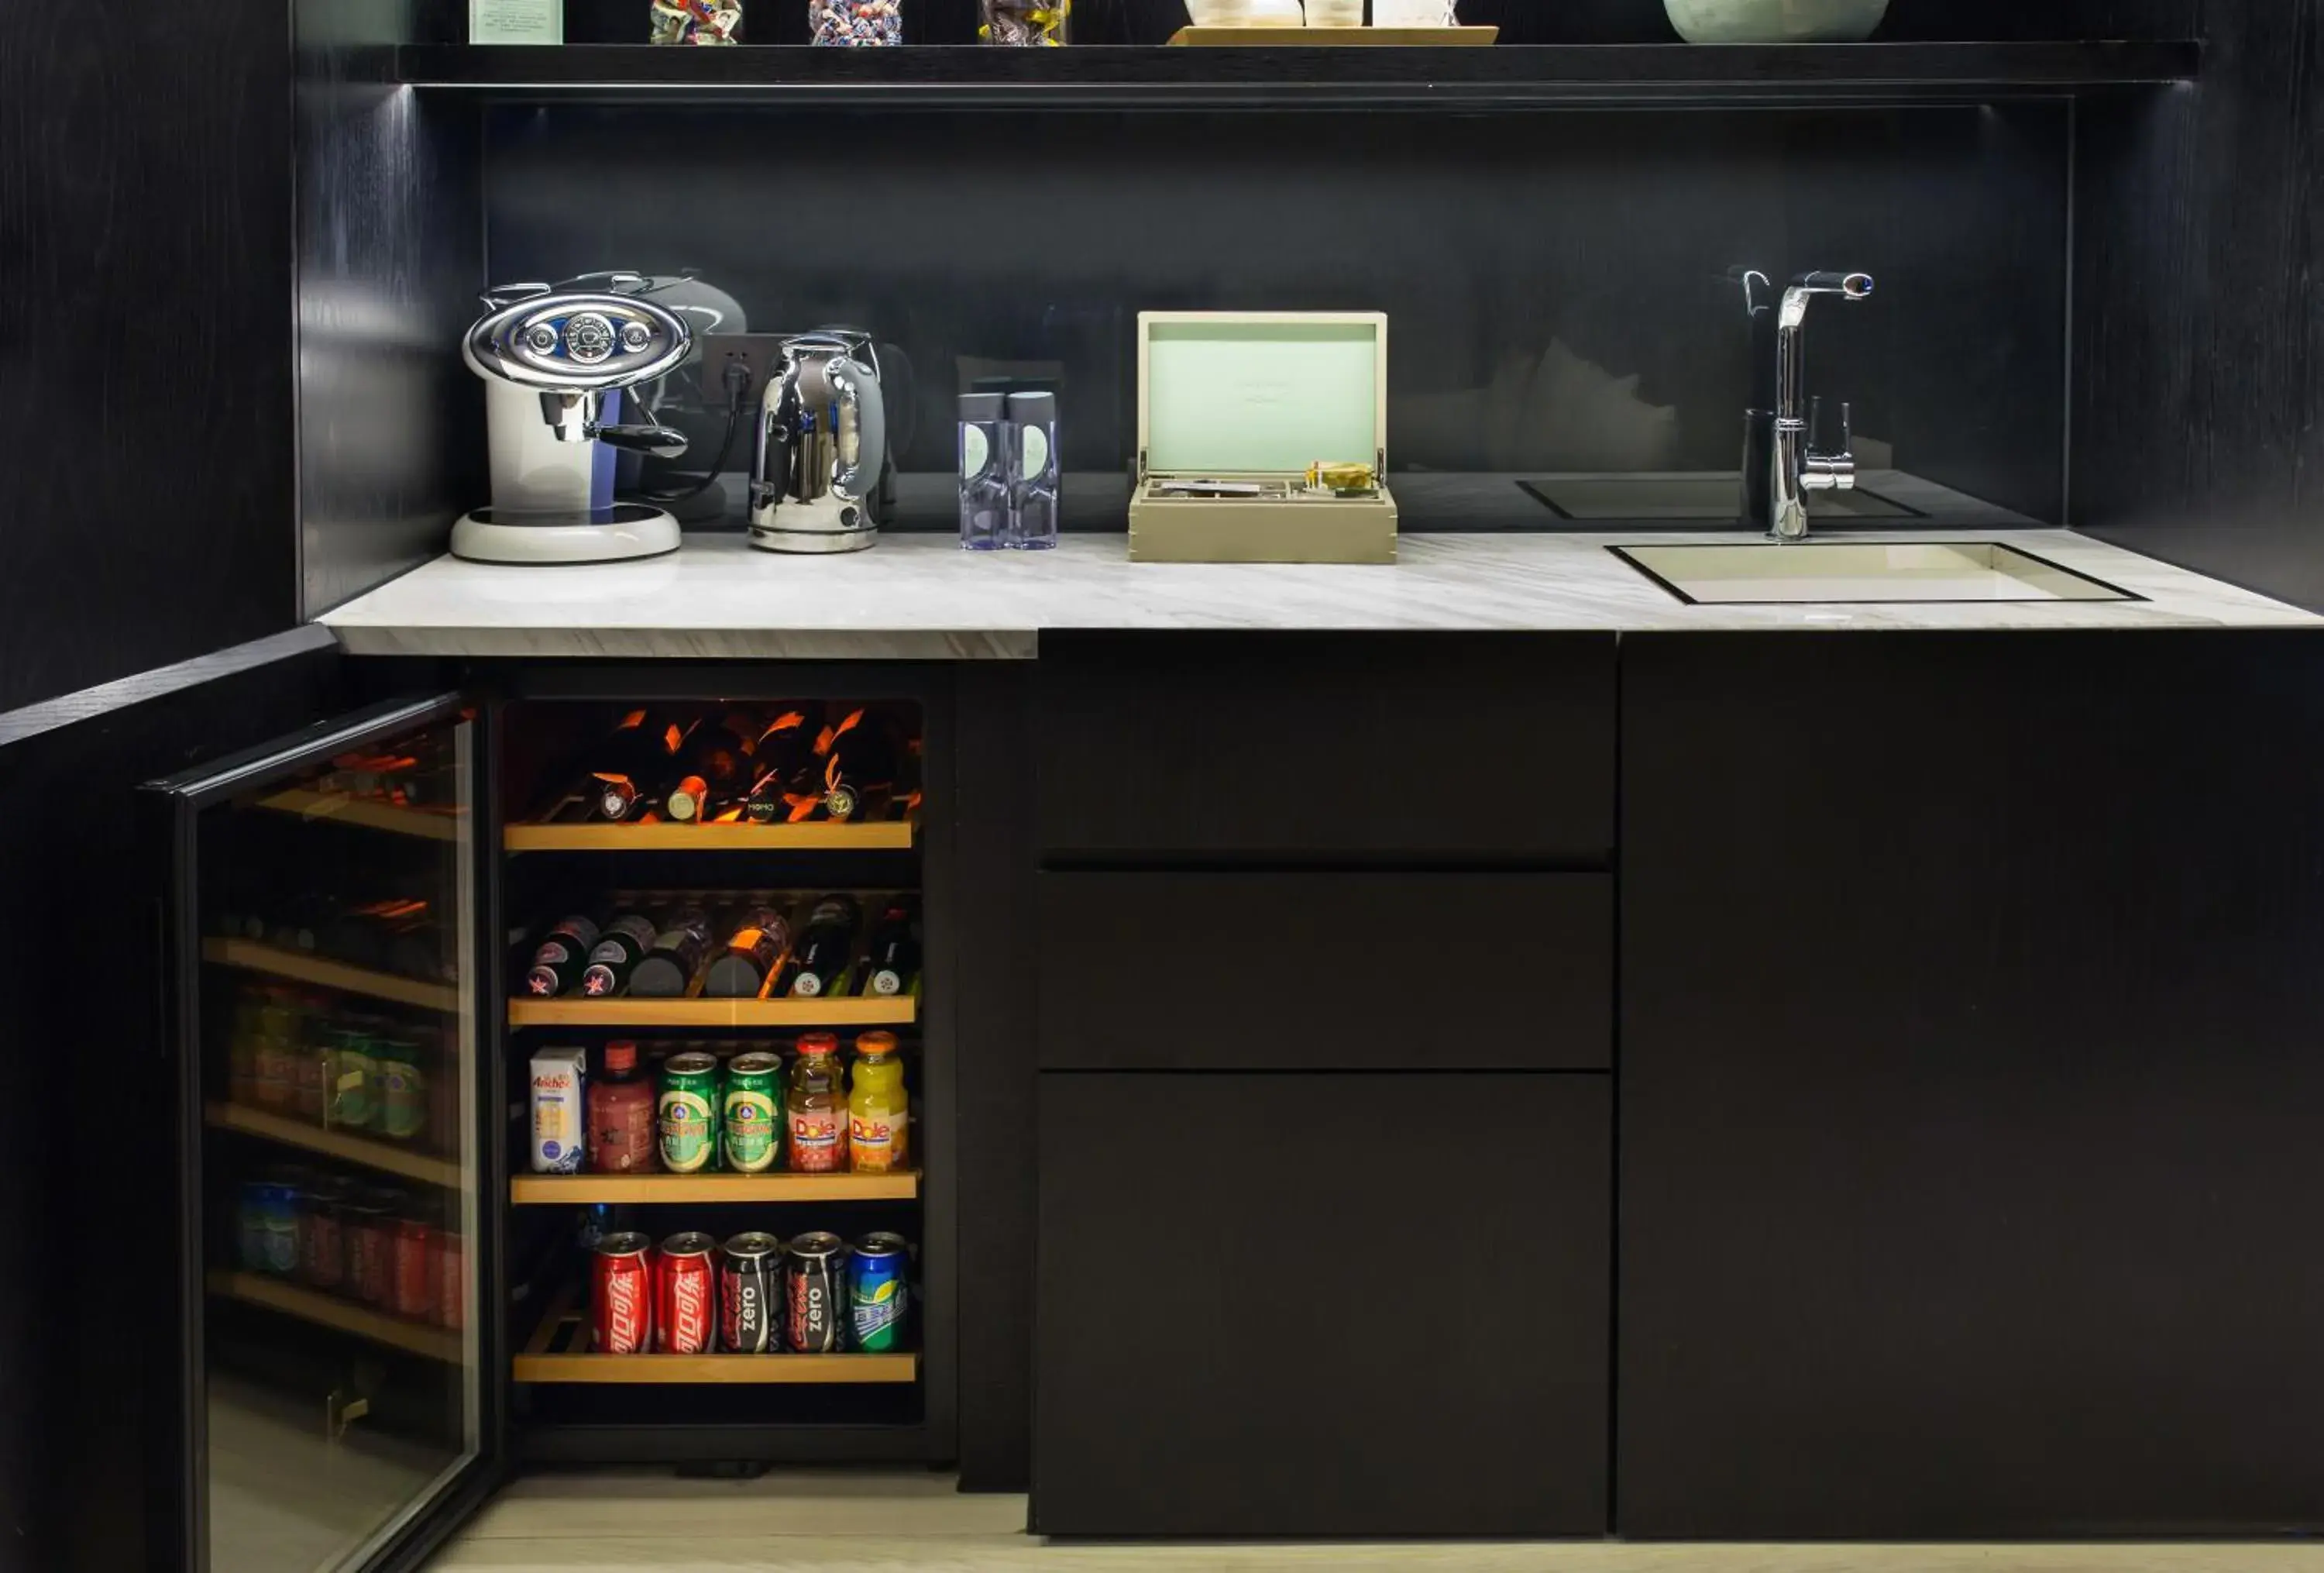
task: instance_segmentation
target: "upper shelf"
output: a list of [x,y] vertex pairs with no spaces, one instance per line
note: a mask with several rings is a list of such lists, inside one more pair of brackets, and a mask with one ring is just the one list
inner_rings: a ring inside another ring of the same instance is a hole
[[1393,105],[1461,108],[1687,101],[1911,100],[2059,94],[2191,80],[2201,50],[2194,42],[1705,45],[1674,43],[1432,49],[1380,48],[1187,49],[1081,45],[1056,51],[936,46],[857,50],[778,46],[692,49],[627,44],[548,46],[404,45],[395,51],[398,79],[419,88],[468,90],[510,101],[860,104],[884,109],[974,106],[1025,107],[1244,106],[1275,108]]

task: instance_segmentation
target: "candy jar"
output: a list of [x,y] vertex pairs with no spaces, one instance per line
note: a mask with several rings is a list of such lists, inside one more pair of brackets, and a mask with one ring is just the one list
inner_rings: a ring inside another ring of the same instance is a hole
[[900,0],[808,0],[808,17],[812,42],[815,45],[861,47],[896,45],[902,43]]
[[717,45],[738,42],[742,21],[742,0],[651,0],[650,10],[650,41],[653,44]]
[[989,43],[1006,46],[1054,46],[1065,44],[1071,0],[980,0],[982,14],[981,36]]

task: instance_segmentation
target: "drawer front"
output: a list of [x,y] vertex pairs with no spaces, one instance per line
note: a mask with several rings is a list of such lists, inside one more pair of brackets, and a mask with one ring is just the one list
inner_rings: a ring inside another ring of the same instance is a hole
[[1049,856],[1156,858],[1204,854],[1515,858],[1597,868],[1610,861],[1615,774],[1615,640],[1609,635],[1181,634],[1046,634],[1038,664],[1037,738],[1042,847]]
[[1606,874],[1232,874],[1048,873],[1039,875],[1040,1055],[1044,1069],[1606,1069],[1611,1062],[1613,881]]
[[1041,1233],[1038,1261],[1033,1529],[1054,1535],[1325,1538],[1593,1536],[1607,1531],[1610,1215],[1610,1078],[1516,1075],[1476,1080],[1464,1133],[1434,1158],[1416,1158],[1411,1144],[1442,1078],[1364,1075],[1045,1075],[1039,1100]]

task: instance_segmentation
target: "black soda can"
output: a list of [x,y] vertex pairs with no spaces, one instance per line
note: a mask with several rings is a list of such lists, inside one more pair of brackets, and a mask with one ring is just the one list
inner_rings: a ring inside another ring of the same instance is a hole
[[796,1236],[788,1246],[784,1341],[789,1351],[803,1353],[835,1353],[844,1349],[847,1318],[844,1266],[847,1246],[835,1234],[818,1232]]
[[735,1235],[725,1243],[720,1272],[721,1349],[740,1354],[778,1353],[783,1348],[784,1258],[782,1244],[770,1233],[752,1232]]

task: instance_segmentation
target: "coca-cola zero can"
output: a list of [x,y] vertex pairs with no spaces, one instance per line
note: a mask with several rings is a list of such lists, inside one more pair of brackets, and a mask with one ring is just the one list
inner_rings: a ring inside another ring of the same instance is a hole
[[653,1276],[648,1260],[650,1245],[645,1234],[633,1232],[607,1234],[598,1241],[593,1264],[591,1349],[599,1354],[638,1354],[648,1349],[652,1330]]
[[709,1235],[696,1231],[672,1235],[662,1242],[656,1268],[654,1318],[655,1346],[661,1353],[693,1355],[709,1353],[715,1346],[717,1287],[712,1259],[717,1245]]
[[845,1316],[844,1275],[844,1243],[835,1235],[820,1232],[799,1235],[790,1242],[787,1252],[785,1344],[789,1350],[805,1353],[833,1353],[843,1349]]
[[752,1231],[736,1235],[725,1242],[720,1272],[720,1347],[729,1353],[775,1353],[784,1346],[779,1327],[783,1297],[782,1245],[773,1235]]

